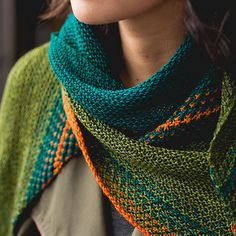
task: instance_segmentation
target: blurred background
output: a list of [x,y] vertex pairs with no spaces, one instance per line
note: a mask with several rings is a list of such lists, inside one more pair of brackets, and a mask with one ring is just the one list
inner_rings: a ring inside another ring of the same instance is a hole
[[53,28],[52,22],[43,22],[39,20],[39,15],[43,13],[46,7],[45,0],[0,0],[0,103],[1,100],[5,84],[9,71],[19,57],[21,56],[31,49],[44,43],[48,41],[50,36],[50,32],[54,29]]

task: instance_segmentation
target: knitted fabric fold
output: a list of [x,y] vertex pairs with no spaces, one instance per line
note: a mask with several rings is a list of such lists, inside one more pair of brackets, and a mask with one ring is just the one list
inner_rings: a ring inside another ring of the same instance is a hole
[[[188,35],[176,52],[164,66],[145,81],[133,87],[127,89],[110,70],[107,53],[104,49],[101,43],[95,36],[91,26],[78,21],[72,14],[67,20],[60,32],[52,35],[49,53],[49,57],[52,68],[57,77],[73,97],[77,101],[88,111],[95,117],[116,128],[139,132],[147,137],[147,131],[153,131],[160,123],[160,125],[170,118],[170,122],[174,120],[173,112],[179,109],[178,116],[182,118],[191,112],[195,115],[193,111],[203,112],[206,108],[213,107],[219,102],[220,94],[219,88],[220,84],[220,80],[216,75],[213,66],[206,66],[204,58],[197,47],[191,35]],[[154,143],[158,137],[156,136],[155,140],[148,140]],[[205,101],[210,99],[211,104]]]
[[[106,52],[93,32],[92,27],[81,22],[71,15],[59,33],[52,36],[49,52],[49,60],[55,74],[62,84],[64,108],[70,125],[84,155],[102,189],[108,196],[121,214],[146,235],[169,234],[209,235],[228,234],[233,220],[235,197],[234,182],[235,157],[226,154],[227,163],[231,165],[226,167],[224,157],[221,164],[214,157],[218,153],[214,148],[216,126],[219,120],[221,101],[221,84],[223,79],[217,72],[217,68],[210,63],[201,63],[197,46],[192,37],[188,35],[176,52],[164,66],[144,82],[130,88],[125,88],[120,81],[113,77],[109,69]],[[127,131],[142,131],[139,136],[127,136]],[[229,153],[234,154],[234,146],[231,145]],[[231,140],[235,135],[231,131]]]
[[216,66],[202,58],[191,35],[187,36],[175,53],[163,67],[145,81],[131,88],[126,88],[112,73],[106,52],[92,30],[91,26],[78,21],[74,16],[70,15],[60,31],[52,35],[46,61],[48,73],[61,85],[55,95],[48,113],[48,125],[37,153],[33,158],[35,162],[29,162],[21,179],[23,179],[28,170],[32,170],[26,190],[19,193],[14,219],[15,231],[18,226],[24,209],[52,182],[71,158],[84,158],[102,190],[122,215],[145,235],[236,235],[236,195],[235,191],[236,175],[236,136],[235,132],[236,98],[233,79],[227,73],[221,74]]
[[[216,164],[211,158],[211,153],[208,151],[189,151],[165,149],[143,144],[127,137],[88,114],[82,107],[74,102],[65,91],[64,94],[64,104],[66,113],[73,131],[77,139],[84,156],[94,175],[102,189],[112,202],[120,213],[142,232],[146,235],[231,235],[230,232],[233,232],[233,220],[232,213],[234,212],[235,198],[233,194],[234,189],[232,188],[228,199],[221,198],[216,192],[211,177],[213,181],[218,180],[209,174],[209,162],[211,163],[210,170],[214,170]],[[234,181],[233,168],[225,166],[223,162],[223,166],[219,168],[228,180]],[[228,156],[227,161],[233,163],[234,158]],[[232,175],[227,176],[226,172],[230,170]]]

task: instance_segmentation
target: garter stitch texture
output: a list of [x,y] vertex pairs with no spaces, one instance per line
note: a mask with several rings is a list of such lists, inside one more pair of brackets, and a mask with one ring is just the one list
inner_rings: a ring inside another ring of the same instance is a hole
[[19,226],[23,216],[33,201],[57,176],[68,161],[72,158],[84,158],[101,188],[121,214],[131,223],[146,235],[236,235],[236,199],[235,192],[236,174],[236,136],[235,132],[236,124],[236,98],[233,81],[228,74],[220,75],[214,65],[199,62],[199,53],[190,34],[165,66],[144,82],[131,88],[125,88],[120,81],[112,76],[104,49],[93,33],[90,26],[80,22],[71,14],[58,34],[53,34],[50,43],[34,50],[20,59],[10,73],[4,93],[0,112],[0,236],[12,236]]

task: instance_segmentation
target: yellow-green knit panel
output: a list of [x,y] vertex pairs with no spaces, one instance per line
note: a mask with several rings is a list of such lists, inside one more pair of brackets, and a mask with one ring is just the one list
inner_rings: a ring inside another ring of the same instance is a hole
[[39,145],[45,133],[53,103],[59,90],[59,82],[54,77],[49,65],[47,53],[48,47],[48,43],[31,51],[18,60],[8,76],[2,99],[0,113],[0,205],[0,236],[12,236],[12,224],[11,222],[25,204],[25,199],[19,199],[19,195],[23,197],[27,189],[27,185],[32,174],[35,160],[39,151]]

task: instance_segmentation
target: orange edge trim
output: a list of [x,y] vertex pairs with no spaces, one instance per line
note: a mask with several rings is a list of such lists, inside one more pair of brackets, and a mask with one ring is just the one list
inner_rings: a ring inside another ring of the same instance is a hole
[[[76,117],[73,111],[68,102],[63,90],[62,91],[62,96],[64,109],[72,129],[79,143],[79,145],[86,161],[92,172],[96,180],[103,191],[110,200],[112,202],[119,213],[124,216],[124,218],[128,221],[143,233],[144,235],[151,236],[151,234],[144,228],[140,225],[133,219],[132,215],[128,213],[117,203],[117,199],[113,196],[111,194],[108,188],[103,184],[102,180],[98,174],[97,173],[96,169],[93,164],[89,156],[81,130],[76,121]],[[176,236],[176,234],[172,233],[171,236]]]

